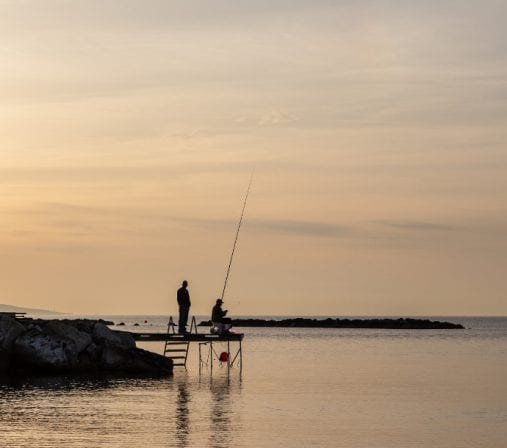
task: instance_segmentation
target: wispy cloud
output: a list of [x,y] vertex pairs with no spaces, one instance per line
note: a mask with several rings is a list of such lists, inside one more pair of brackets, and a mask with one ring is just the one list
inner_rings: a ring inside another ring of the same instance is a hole
[[432,222],[423,221],[405,220],[378,220],[376,221],[372,221],[373,224],[377,224],[386,227],[394,229],[410,231],[421,231],[425,232],[440,231],[458,231],[465,230],[461,227],[449,224]]
[[282,111],[272,111],[261,116],[258,121],[259,126],[274,126],[285,125],[296,121],[296,117],[288,112]]
[[216,173],[236,171],[250,173],[252,166],[252,162],[244,161],[221,161],[217,162],[209,161],[204,162],[192,161],[158,165],[153,164],[142,166],[114,165],[70,166],[19,167],[0,168],[0,183],[42,183],[59,181],[70,182],[93,182],[121,180],[126,180],[130,182],[152,180],[158,179],[167,181],[192,174],[205,173]]
[[305,221],[285,220],[251,220],[245,225],[250,229],[262,232],[269,232],[290,235],[321,237],[334,238],[341,238],[350,235],[353,229],[352,227],[351,227],[329,223]]

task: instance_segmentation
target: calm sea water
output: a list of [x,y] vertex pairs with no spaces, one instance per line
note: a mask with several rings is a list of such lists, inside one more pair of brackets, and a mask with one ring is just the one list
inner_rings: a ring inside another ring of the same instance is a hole
[[[501,448],[507,446],[507,318],[457,318],[444,318],[465,325],[467,330],[374,330],[245,328],[243,372],[234,367],[230,372],[216,364],[212,375],[206,367],[199,375],[197,347],[192,347],[187,371],[178,369],[170,379],[99,379],[61,378],[13,379],[0,385],[0,446],[5,447],[270,447],[383,447]],[[164,331],[166,318],[147,316],[128,317],[110,316],[113,321],[127,323],[123,328],[141,331]],[[163,349],[162,343],[144,343],[142,347],[159,352]]]

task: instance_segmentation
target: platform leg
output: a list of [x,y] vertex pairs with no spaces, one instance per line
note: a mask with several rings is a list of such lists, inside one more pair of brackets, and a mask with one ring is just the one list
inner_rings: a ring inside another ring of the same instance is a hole
[[201,373],[202,362],[201,349],[201,344],[199,344],[199,376]]
[[239,343],[240,357],[240,376],[242,373],[242,369],[243,365],[242,358],[242,342],[240,339]]
[[230,342],[228,339],[227,344],[227,367],[228,377],[230,373],[231,362],[230,357]]

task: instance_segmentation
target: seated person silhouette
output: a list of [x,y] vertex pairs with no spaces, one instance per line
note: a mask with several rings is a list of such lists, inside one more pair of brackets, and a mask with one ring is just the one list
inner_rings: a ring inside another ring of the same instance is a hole
[[222,310],[223,299],[218,298],[212,310],[211,320],[212,322],[211,333],[220,334],[228,334],[231,327],[231,319],[225,317],[228,311],[229,310]]

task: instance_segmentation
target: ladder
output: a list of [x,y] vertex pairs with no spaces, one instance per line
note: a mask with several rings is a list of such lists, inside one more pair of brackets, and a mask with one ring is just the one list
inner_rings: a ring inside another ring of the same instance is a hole
[[[190,341],[185,334],[180,334],[176,332],[175,327],[176,326],[171,315],[170,315],[167,330],[168,337],[166,339],[164,349],[164,356],[165,356],[173,360],[173,366],[181,366],[186,368],[186,364],[190,346]],[[191,320],[190,333],[197,334],[197,326],[195,316]]]

